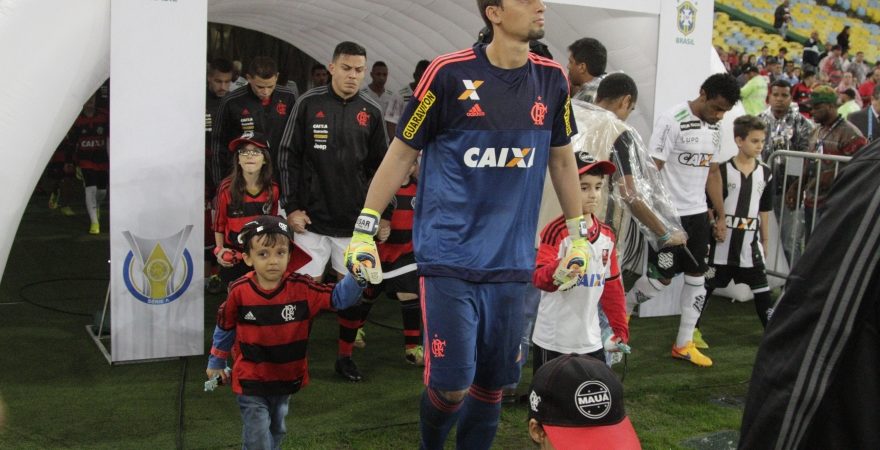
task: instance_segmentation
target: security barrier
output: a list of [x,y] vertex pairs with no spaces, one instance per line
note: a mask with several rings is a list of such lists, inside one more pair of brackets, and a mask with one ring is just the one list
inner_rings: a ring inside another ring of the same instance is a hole
[[[791,267],[797,262],[818,218],[822,213],[823,205],[818,200],[826,195],[833,181],[838,175],[842,164],[851,160],[850,156],[832,155],[785,150],[779,150],[772,153],[769,158],[774,180],[770,188],[774,190],[773,212],[778,225],[779,234],[775,236],[771,233],[771,244],[775,258],[767,258],[767,274],[781,278],[787,278]],[[805,200],[809,200],[810,206],[805,204]]]

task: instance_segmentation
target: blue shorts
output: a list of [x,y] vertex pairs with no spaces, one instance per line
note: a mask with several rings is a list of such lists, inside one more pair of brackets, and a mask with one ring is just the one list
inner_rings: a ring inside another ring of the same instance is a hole
[[440,277],[420,277],[420,286],[425,336],[425,384],[431,388],[444,391],[456,391],[468,389],[471,383],[485,389],[494,390],[519,381],[520,337],[524,323],[524,300],[528,283],[522,282],[492,283],[476,283],[454,278]]

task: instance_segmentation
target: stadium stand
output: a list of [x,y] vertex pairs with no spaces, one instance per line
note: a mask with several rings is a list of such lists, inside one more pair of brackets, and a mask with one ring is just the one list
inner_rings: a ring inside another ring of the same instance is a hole
[[[828,0],[826,5],[819,4],[814,0],[791,0],[792,22],[789,29],[789,39],[800,43],[813,31],[817,31],[823,42],[835,42],[838,33],[848,24],[851,28],[851,53],[864,50],[867,61],[874,61],[880,60],[880,25],[868,22],[857,17],[848,16],[846,12],[863,17],[874,22],[880,22],[880,0]],[[781,46],[787,46],[791,54],[799,54],[802,48],[792,42],[784,42],[772,27],[774,10],[779,4],[779,0],[720,0],[716,5],[714,45],[719,45],[726,49],[732,47],[748,53],[758,53],[761,47],[766,44],[774,54]]]

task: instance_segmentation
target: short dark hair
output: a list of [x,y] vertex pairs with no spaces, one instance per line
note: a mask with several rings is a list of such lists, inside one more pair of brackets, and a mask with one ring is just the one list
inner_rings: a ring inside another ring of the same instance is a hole
[[816,76],[816,72],[812,70],[805,70],[802,76],[802,80],[807,78]]
[[383,61],[379,60],[381,61],[377,61],[372,65],[372,69],[374,69],[378,67],[383,67],[387,68],[387,64]]
[[485,12],[487,7],[492,6],[500,6],[503,0],[476,0],[477,6],[480,13],[481,17],[485,24],[491,32],[493,25],[489,20]]
[[414,79],[418,73],[419,77],[426,71],[431,62],[427,59],[423,59],[418,61],[416,65],[414,71],[413,75]]
[[266,56],[259,56],[252,58],[248,65],[247,74],[253,77],[266,78],[270,78],[278,74],[278,69],[277,64],[274,59]]
[[234,72],[234,68],[232,64],[229,60],[222,58],[216,58],[210,61],[208,69],[208,74],[211,75],[216,72],[225,73],[230,73]]
[[734,136],[743,139],[745,139],[751,131],[766,131],[766,126],[764,122],[756,116],[748,115],[743,115],[734,120],[733,130]]
[[770,84],[770,90],[774,87],[781,87],[786,89],[790,91],[791,87],[791,86],[790,82],[784,79],[778,79],[776,80]]
[[604,178],[607,174],[605,170],[601,165],[596,165],[598,166],[593,167],[586,171],[582,174],[580,175],[588,175],[592,176],[603,177]]
[[311,69],[310,73],[313,74],[319,70],[322,70],[327,71],[327,69],[325,65],[321,64],[314,64]]
[[779,50],[779,53],[787,53],[788,51],[789,50],[785,47],[781,47]]
[[571,53],[574,60],[578,63],[582,63],[586,64],[589,74],[595,77],[605,73],[607,61],[607,50],[601,42],[593,38],[586,37],[577,40],[570,45],[568,49]]
[[636,103],[638,96],[638,89],[633,79],[629,76],[623,73],[612,73],[603,78],[598,87],[595,100],[598,102],[605,100],[616,100],[627,95],[632,96],[632,101]]
[[350,41],[343,41],[336,46],[333,53],[332,58],[333,61],[336,61],[340,55],[362,56],[366,57],[366,52],[365,48],[358,44]]
[[857,94],[855,90],[851,88],[849,88],[845,90],[840,93],[847,96],[851,99],[855,99]]
[[721,96],[732,105],[736,103],[740,100],[740,88],[737,79],[728,73],[717,73],[707,78],[703,83],[700,88],[705,94],[707,100],[711,100],[717,97]]

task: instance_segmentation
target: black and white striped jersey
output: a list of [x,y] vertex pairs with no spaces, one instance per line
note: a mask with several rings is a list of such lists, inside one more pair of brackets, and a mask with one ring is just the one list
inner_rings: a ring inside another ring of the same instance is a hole
[[760,221],[759,212],[772,210],[772,190],[768,188],[771,178],[771,169],[760,161],[748,176],[743,174],[736,166],[733,158],[719,165],[723,189],[725,217],[727,232],[724,242],[711,242],[709,260],[710,264],[749,268],[754,267],[764,267],[764,256],[758,233]]

